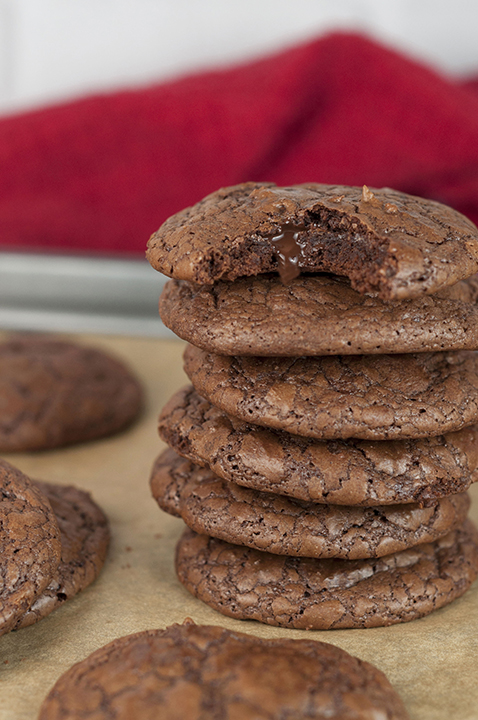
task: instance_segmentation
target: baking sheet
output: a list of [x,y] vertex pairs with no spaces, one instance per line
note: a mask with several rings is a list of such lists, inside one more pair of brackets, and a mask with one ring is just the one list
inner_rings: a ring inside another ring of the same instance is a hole
[[[38,624],[0,638],[0,720],[31,720],[37,717],[42,700],[58,677],[68,668],[114,638],[144,629],[161,628],[190,616],[198,623],[218,625],[264,637],[309,637],[332,643],[382,669],[404,700],[412,720],[478,720],[478,582],[459,600],[423,619],[392,627],[361,630],[305,631],[274,628],[251,621],[236,621],[223,616],[192,597],[176,580],[173,566],[174,546],[183,528],[183,522],[161,512],[149,493],[148,478],[153,461],[164,446],[157,436],[156,421],[159,411],[175,390],[185,383],[181,359],[184,343],[169,340],[78,335],[69,338],[108,350],[127,361],[143,381],[147,394],[147,407],[141,420],[130,430],[116,437],[79,446],[36,454],[11,454],[4,457],[32,477],[65,484],[74,484],[91,492],[110,518],[112,534],[110,553],[100,578],[93,585]],[[478,523],[478,487],[474,487],[471,515]]]

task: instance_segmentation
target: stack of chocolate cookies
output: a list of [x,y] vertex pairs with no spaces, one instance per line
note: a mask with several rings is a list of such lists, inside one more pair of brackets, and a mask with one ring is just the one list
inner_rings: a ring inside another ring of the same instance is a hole
[[188,528],[178,543],[176,563],[178,577],[190,592],[228,616],[295,628],[324,629],[387,625],[420,617],[462,595],[478,575],[478,532],[466,517],[469,507],[468,486],[478,478],[478,356],[471,351],[478,349],[478,229],[466,218],[441,204],[389,190],[311,184],[285,188],[266,183],[249,183],[221,190],[169,219],[149,241],[148,258],[153,267],[172,277],[160,300],[160,314],[166,325],[188,342],[184,367],[192,383],[174,396],[160,415],[159,434],[171,447],[156,460],[151,479],[152,491],[161,508],[184,519]]

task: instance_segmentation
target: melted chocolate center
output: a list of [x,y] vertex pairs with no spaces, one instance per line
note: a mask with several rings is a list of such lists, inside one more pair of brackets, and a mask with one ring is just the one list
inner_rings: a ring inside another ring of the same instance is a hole
[[299,259],[302,255],[303,244],[299,242],[299,234],[307,229],[302,225],[295,226],[291,224],[284,224],[280,229],[279,233],[270,237],[272,241],[278,261],[278,267],[280,276],[283,283],[287,284],[300,274]]

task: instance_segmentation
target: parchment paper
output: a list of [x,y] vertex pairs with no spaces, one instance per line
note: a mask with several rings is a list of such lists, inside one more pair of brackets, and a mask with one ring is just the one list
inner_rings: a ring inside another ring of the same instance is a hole
[[[96,649],[117,637],[141,630],[166,626],[190,616],[198,623],[218,625],[264,637],[310,637],[335,644],[382,669],[403,698],[413,720],[478,720],[478,581],[461,599],[423,619],[387,628],[314,632],[274,628],[254,622],[228,619],[195,599],[176,580],[173,564],[174,545],[183,528],[182,521],[162,513],[150,495],[148,480],[152,463],[163,446],[156,433],[156,420],[160,409],[176,389],[185,383],[181,359],[183,344],[179,341],[80,335],[73,339],[114,352],[128,362],[143,381],[147,395],[147,407],[141,420],[131,430],[113,438],[64,449],[37,454],[12,454],[4,457],[31,476],[63,484],[74,484],[91,492],[110,518],[112,534],[110,553],[100,578],[84,592],[35,625],[0,638],[0,720],[31,720],[36,718],[43,699],[60,674]],[[478,487],[474,487],[471,516],[478,522]]]

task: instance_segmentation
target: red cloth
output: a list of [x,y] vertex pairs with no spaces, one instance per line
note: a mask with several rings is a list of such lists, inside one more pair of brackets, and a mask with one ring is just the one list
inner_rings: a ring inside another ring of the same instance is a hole
[[265,180],[285,184],[310,181],[390,187],[441,200],[478,222],[478,81],[459,84],[364,37],[343,33],[330,35],[264,59],[225,70],[200,74],[145,89],[97,96],[0,120],[0,245],[10,247],[143,252],[148,237],[170,215],[219,187],[249,180]]

